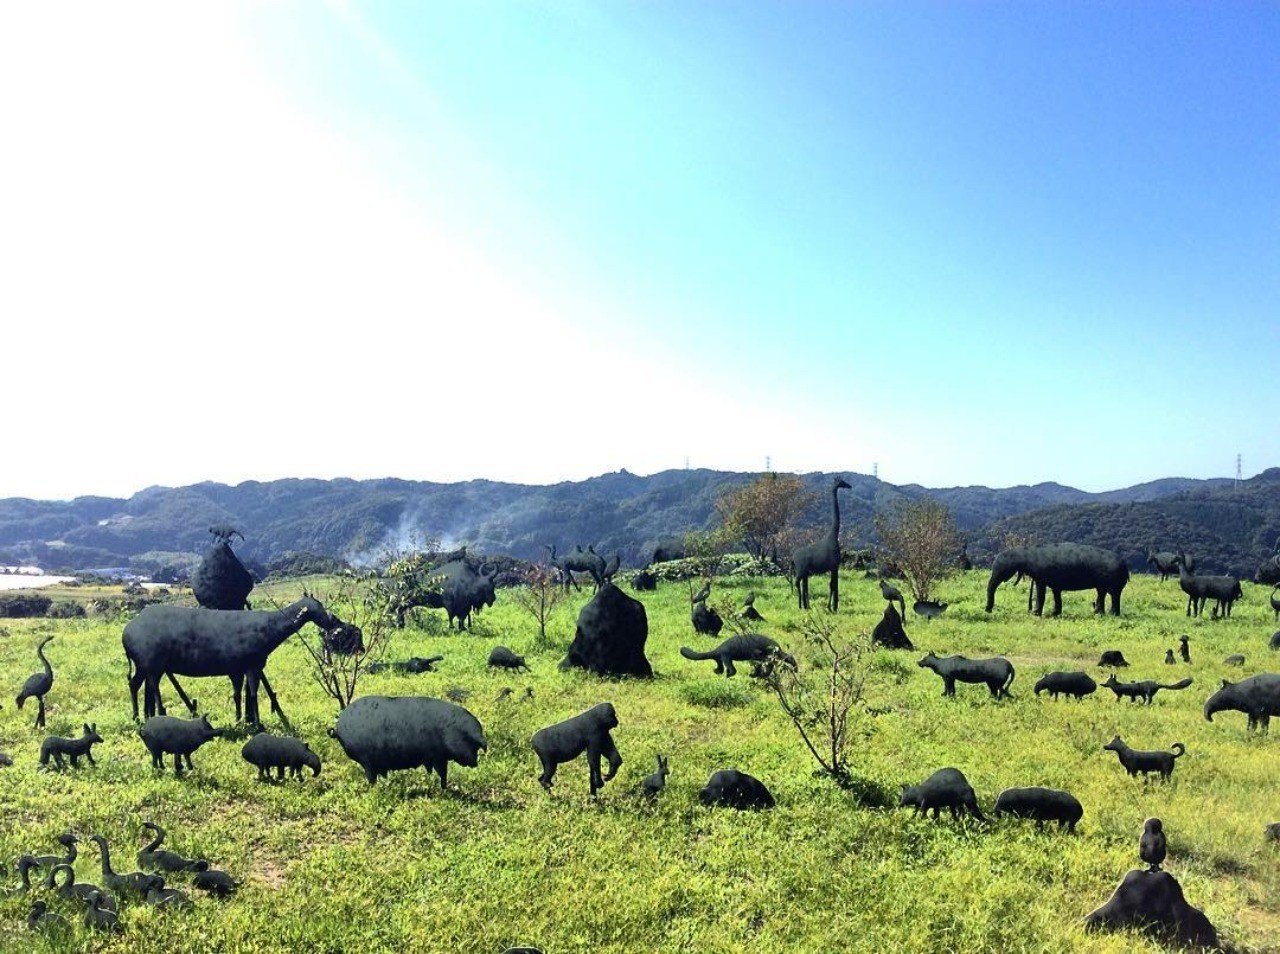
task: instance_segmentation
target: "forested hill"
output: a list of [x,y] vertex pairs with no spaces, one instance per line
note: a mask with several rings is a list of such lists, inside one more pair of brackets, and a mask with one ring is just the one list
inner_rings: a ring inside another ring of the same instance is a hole
[[[627,564],[641,563],[656,543],[714,524],[713,500],[725,489],[753,479],[757,475],[706,470],[675,470],[642,477],[622,471],[576,482],[531,486],[480,480],[450,484],[400,480],[300,479],[147,489],[126,500],[87,496],[63,503],[16,498],[0,500],[0,563],[34,563],[51,570],[125,566],[140,570],[190,559],[208,546],[207,527],[227,523],[242,530],[247,540],[236,548],[247,558],[265,565],[289,553],[305,552],[357,559],[428,536],[449,545],[467,542],[474,551],[537,558],[546,543],[595,545],[600,552],[621,552]],[[1232,481],[1172,478],[1096,495],[1053,483],[998,489],[979,487],[929,489],[914,485],[895,486],[865,475],[847,474],[852,489],[842,495],[844,524],[860,546],[872,542],[872,514],[902,499],[932,496],[946,503],[979,552],[994,547],[1008,530],[1045,540],[1066,539],[1100,543],[1144,556],[1147,547],[1182,546],[1213,563],[1245,569],[1269,552],[1280,527],[1280,469],[1235,486]],[[831,474],[808,474],[804,479],[820,495],[808,519],[815,526],[827,520]]]

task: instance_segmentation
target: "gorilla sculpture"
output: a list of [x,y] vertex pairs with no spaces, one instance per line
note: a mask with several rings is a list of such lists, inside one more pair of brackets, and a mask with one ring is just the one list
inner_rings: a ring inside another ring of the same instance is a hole
[[791,555],[792,580],[797,592],[799,608],[803,610],[809,609],[809,580],[811,576],[826,572],[830,573],[829,593],[827,603],[828,611],[837,612],[839,603],[839,580],[838,576],[841,560],[841,551],[839,542],[840,526],[840,515],[838,493],[839,489],[850,489],[850,485],[841,477],[836,477],[831,490],[833,511],[832,530],[819,541],[796,549]]
[[577,667],[605,676],[652,676],[652,668],[644,653],[648,632],[647,615],[643,604],[625,594],[613,583],[605,583],[579,613],[575,636],[561,665],[562,669]]
[[994,560],[987,588],[986,612],[993,611],[997,587],[1019,573],[1029,577],[1035,593],[1035,614],[1042,615],[1046,587],[1053,595],[1053,617],[1061,614],[1061,595],[1063,591],[1096,590],[1094,609],[1098,614],[1104,613],[1106,596],[1111,598],[1111,615],[1119,615],[1121,594],[1130,577],[1128,567],[1115,553],[1092,546],[1068,543],[1011,548],[1001,551]]
[[733,769],[727,769],[714,772],[706,785],[699,793],[699,799],[705,806],[720,806],[743,810],[766,810],[774,807],[775,801],[773,796],[762,782],[750,774]]
[[1277,553],[1261,564],[1254,575],[1254,582],[1261,585],[1280,585],[1280,552]]
[[632,588],[638,592],[649,592],[656,591],[657,587],[657,577],[647,569],[642,569],[633,575],[631,581]]
[[[613,704],[601,703],[574,717],[539,730],[532,736],[531,744],[541,763],[542,771],[538,781],[545,789],[550,790],[557,767],[561,764],[573,760],[585,752],[588,764],[590,793],[594,797],[603,785],[615,776],[623,761],[610,734],[619,724]],[[601,758],[608,759],[609,769],[607,774],[601,775]]]

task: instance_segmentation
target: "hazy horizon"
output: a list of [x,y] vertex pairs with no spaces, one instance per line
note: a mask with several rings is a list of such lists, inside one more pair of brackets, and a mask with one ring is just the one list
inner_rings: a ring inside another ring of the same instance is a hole
[[354,4],[299,5],[128,3],[75,8],[13,3],[0,10],[0,77],[10,147],[0,154],[0,314],[4,314],[6,422],[19,435],[0,470],[0,494],[55,499],[254,476],[404,474],[546,483],[626,468],[642,474],[692,463],[730,470],[852,470],[927,486],[1056,483],[1108,490],[1173,473],[1233,477],[1237,453],[1250,473],[1280,461],[1272,382],[1280,362],[1280,142],[1279,6],[894,3],[890,5]]
[[[764,473],[763,468],[740,470],[701,465],[691,462],[689,467],[671,467],[642,472],[625,467],[579,477],[568,477],[547,481],[512,480],[483,476],[448,480],[388,474],[356,477],[340,474],[329,476],[302,475],[298,474],[264,478],[250,476],[234,480],[198,480],[180,484],[148,484],[120,493],[76,493],[66,497],[35,497],[24,494],[3,495],[0,499],[31,499],[43,501],[64,502],[81,497],[103,497],[127,500],[134,495],[150,489],[174,489],[208,483],[237,486],[243,483],[269,483],[282,480],[317,481],[343,480],[362,481],[397,480],[435,484],[451,484],[479,481],[526,486],[549,486],[561,483],[580,483],[624,470],[638,477],[650,477],[660,473],[684,470],[696,471],[700,470],[727,473]],[[1102,493],[1169,479],[1211,480],[1234,479],[1234,474],[1199,477],[1182,474],[1166,474],[1112,486],[1084,487],[1049,478],[1024,482],[983,484],[927,484],[917,480],[892,480],[885,476],[877,478],[894,486],[922,486],[932,490],[978,487],[999,490],[1050,483],[1065,486],[1088,493]],[[817,473],[840,473],[871,477],[876,475],[851,468],[821,468],[799,471],[772,469],[776,472],[806,475]],[[1247,481],[1269,468],[1264,468],[1254,473],[1245,472],[1241,478]]]

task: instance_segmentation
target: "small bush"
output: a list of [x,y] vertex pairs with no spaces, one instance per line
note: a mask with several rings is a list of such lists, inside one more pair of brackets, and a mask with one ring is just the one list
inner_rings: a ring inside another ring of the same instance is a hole
[[32,594],[11,594],[0,597],[0,618],[27,618],[42,617],[46,615],[52,603],[51,598]]
[[46,613],[47,618],[63,619],[82,618],[87,614],[84,605],[78,602],[69,600],[53,602]]

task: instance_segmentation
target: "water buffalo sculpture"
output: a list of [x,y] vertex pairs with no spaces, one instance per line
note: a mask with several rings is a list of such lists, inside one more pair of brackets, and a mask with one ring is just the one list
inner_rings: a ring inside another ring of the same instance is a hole
[[1001,551],[995,558],[988,583],[986,611],[993,611],[997,587],[1019,573],[1029,577],[1035,592],[1035,615],[1042,615],[1046,587],[1053,595],[1053,617],[1061,615],[1061,595],[1063,591],[1096,590],[1095,613],[1104,613],[1106,597],[1110,597],[1110,613],[1119,616],[1121,594],[1130,577],[1128,567],[1115,553],[1096,547],[1070,543],[1055,544],[1011,548]]
[[[200,677],[229,676],[235,687],[237,718],[259,724],[257,689],[269,654],[310,621],[326,632],[338,624],[315,597],[305,596],[279,611],[222,611],[162,604],[148,606],[125,626],[122,641],[129,664],[128,684],[135,721],[138,717],[138,689],[144,687],[144,715],[166,714],[158,686],[162,676],[168,676],[193,715],[196,709],[173,677],[180,675]],[[276,698],[268,689],[272,710],[283,717]],[[243,713],[240,706],[240,687],[243,681],[246,690]]]
[[484,607],[493,605],[496,599],[495,579],[497,572],[496,568],[487,573],[483,572],[484,568],[478,569],[466,558],[448,562],[430,571],[432,577],[438,581],[439,592],[426,594],[422,605],[431,608],[442,608],[446,611],[450,624],[460,632],[469,627],[471,615]]

